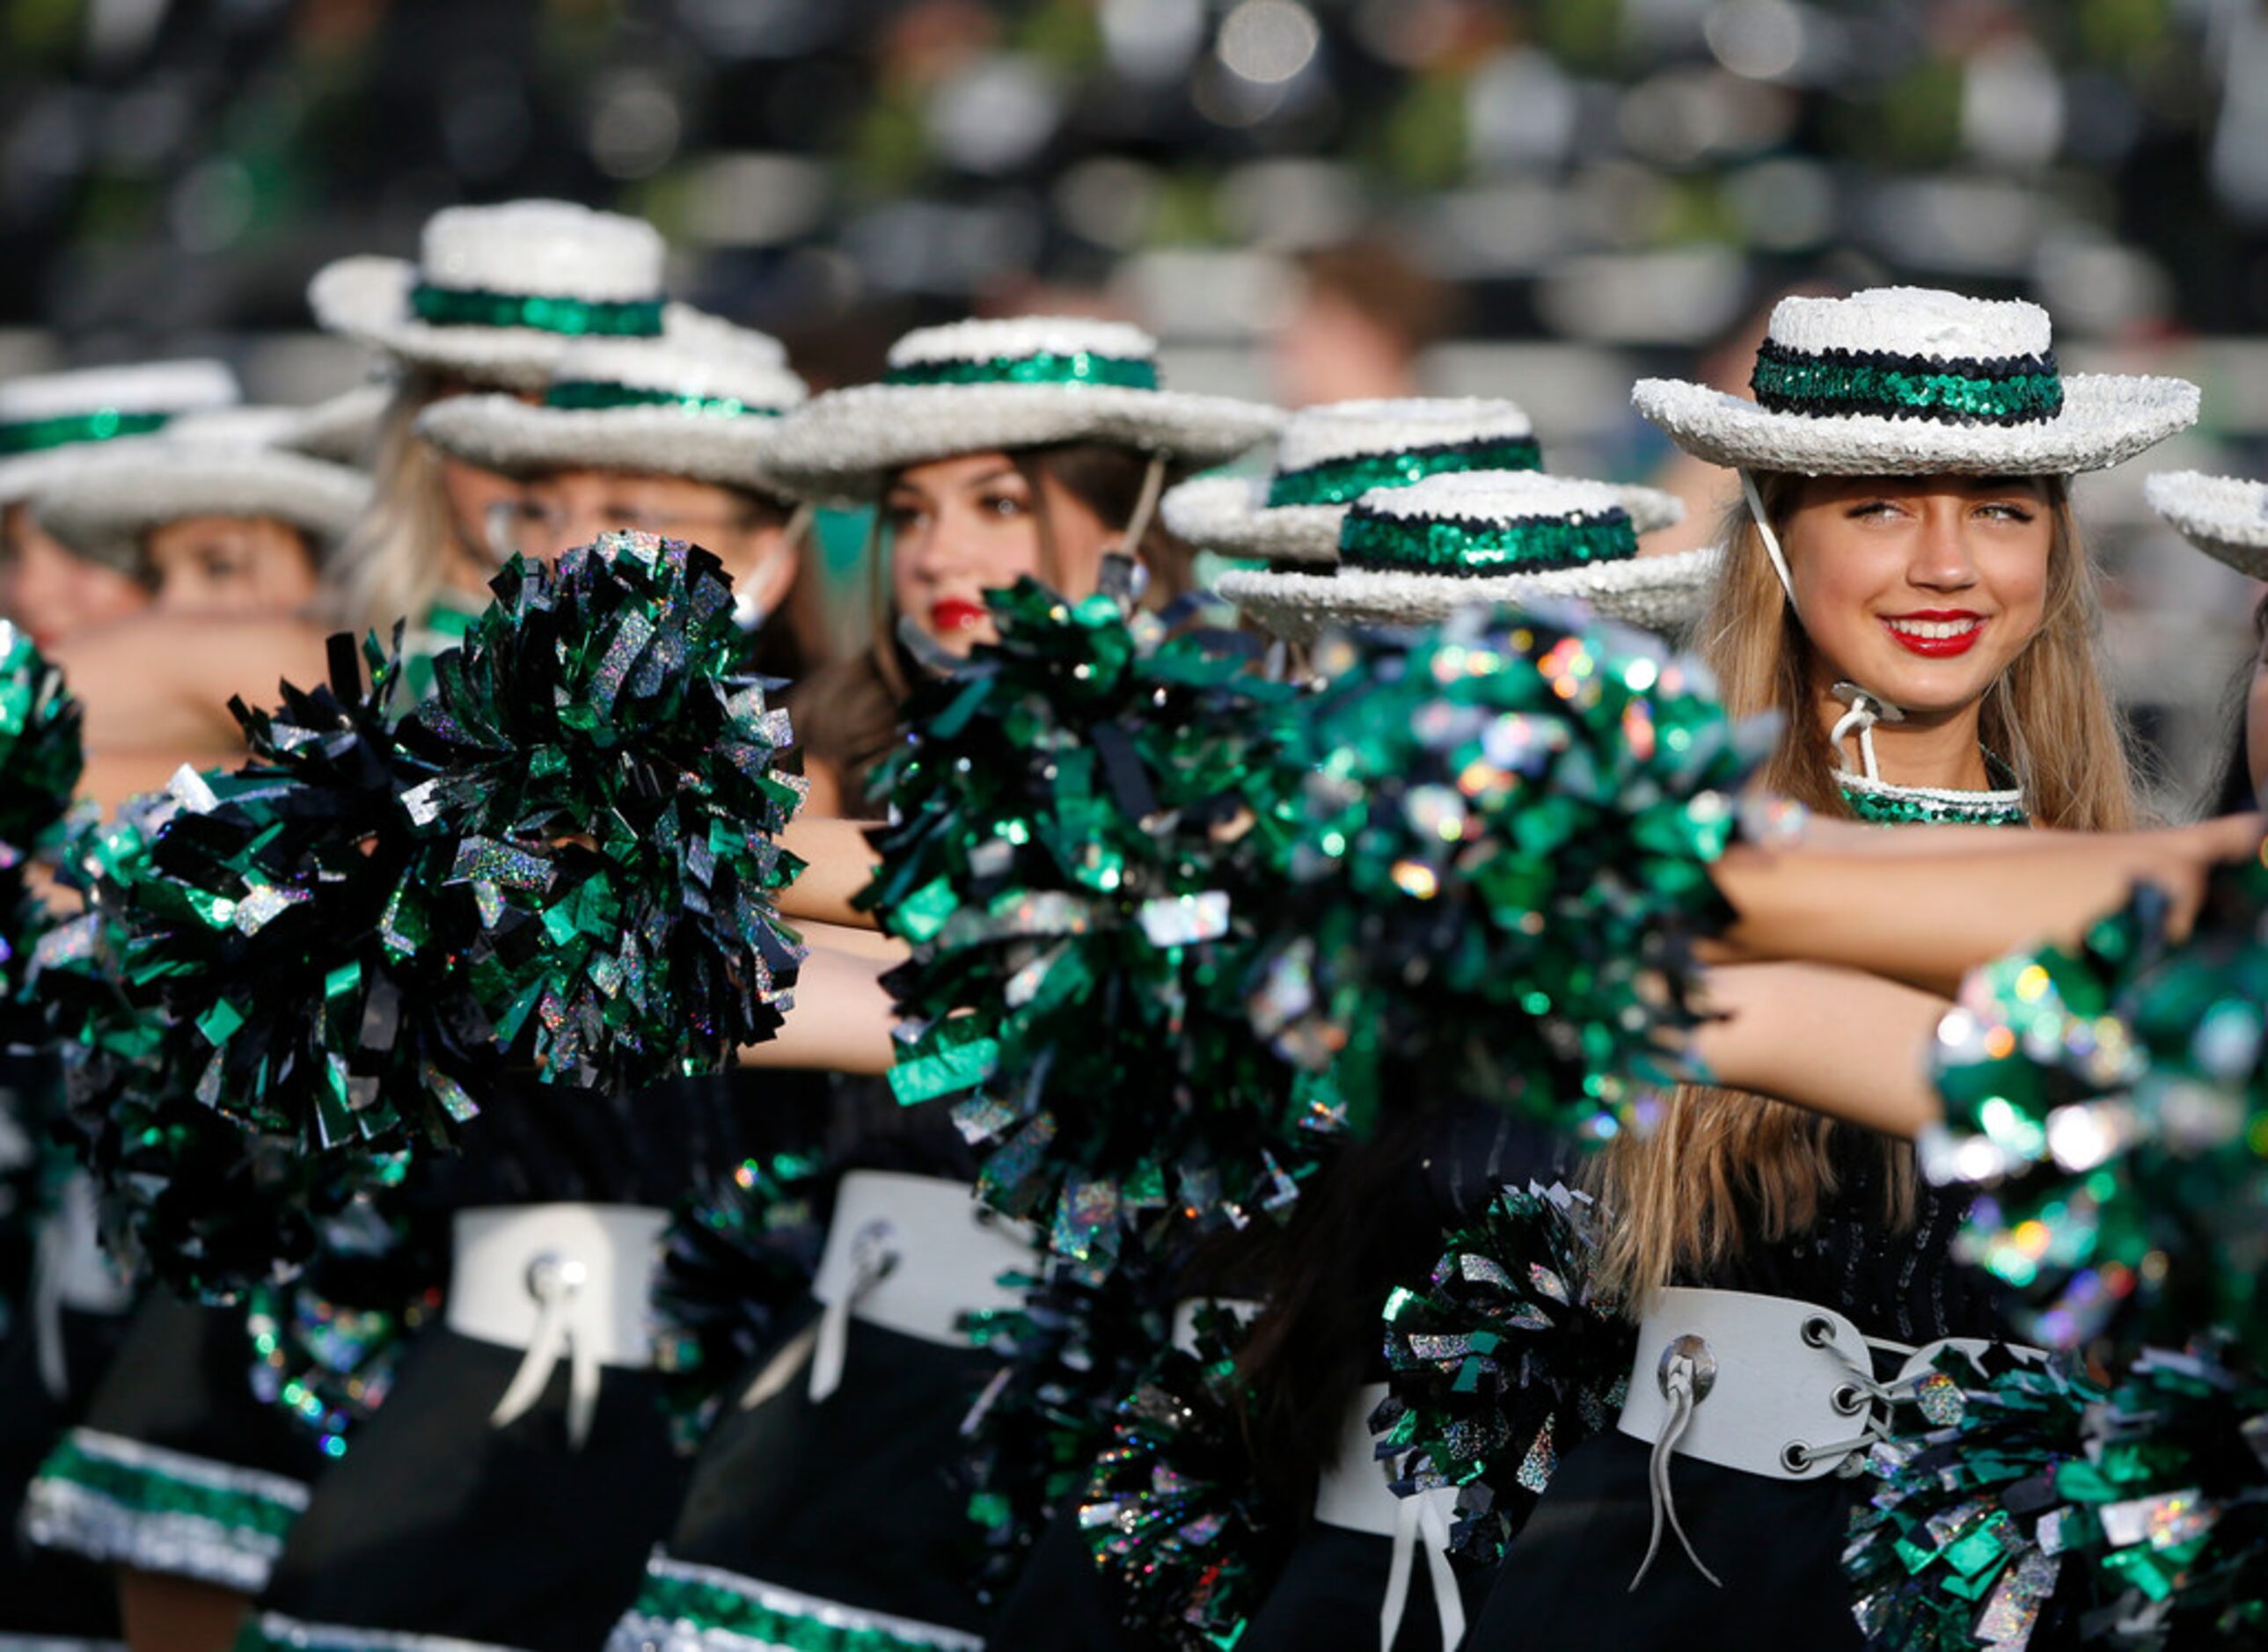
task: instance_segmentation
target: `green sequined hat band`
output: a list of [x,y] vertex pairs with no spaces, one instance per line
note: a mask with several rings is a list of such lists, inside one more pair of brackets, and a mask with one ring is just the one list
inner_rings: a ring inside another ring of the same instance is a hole
[[1026,385],[1099,386],[1155,391],[1160,387],[1156,364],[1149,360],[1116,357],[1084,351],[1064,353],[1041,352],[976,360],[950,359],[910,363],[890,368],[882,382],[895,386],[1022,385]]
[[152,433],[166,426],[172,415],[165,412],[127,413],[109,407],[92,412],[0,424],[0,456],[12,456],[77,444]]
[[547,295],[526,295],[441,287],[418,283],[409,294],[412,312],[421,320],[438,327],[459,326],[531,329],[571,336],[656,337],[664,332],[664,305],[660,300],[588,300]]
[[545,393],[544,406],[557,410],[610,410],[624,408],[658,407],[719,415],[777,417],[781,408],[748,403],[735,398],[680,393],[667,391],[593,380],[555,381]]
[[1433,518],[1400,518],[1354,511],[1343,523],[1339,561],[1342,567],[1476,578],[1536,573],[1631,560],[1637,554],[1636,537],[1628,514],[1616,510],[1582,518],[1549,518],[1484,524]]
[[1947,360],[1839,349],[1804,353],[1768,339],[1759,350],[1750,385],[1759,405],[1771,411],[1815,416],[1871,415],[1895,418],[1921,418],[1948,423],[2014,426],[2051,420],[2063,408],[2063,389],[2052,351],[2017,357]]
[[1331,460],[1278,474],[1270,481],[1266,503],[1270,508],[1348,504],[1373,488],[1404,487],[1434,474],[1485,471],[1541,471],[1541,448],[1532,436],[1491,438],[1362,455]]

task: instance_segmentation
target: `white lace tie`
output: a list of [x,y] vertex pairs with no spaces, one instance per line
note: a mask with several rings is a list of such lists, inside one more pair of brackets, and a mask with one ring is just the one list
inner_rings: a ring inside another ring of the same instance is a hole
[[823,1402],[840,1388],[846,1360],[849,1325],[856,1304],[896,1265],[897,1254],[889,1245],[895,1233],[887,1222],[869,1222],[854,1237],[851,1248],[853,1275],[850,1287],[823,1307],[812,1360],[809,1395],[814,1403]]
[[1402,1499],[1396,1510],[1388,1585],[1380,1616],[1381,1652],[1389,1652],[1403,1621],[1414,1573],[1415,1553],[1421,1546],[1425,1551],[1435,1605],[1442,1652],[1455,1652],[1465,1633],[1466,1621],[1461,1592],[1448,1557],[1450,1536],[1447,1522],[1437,1498],[1422,1494]]
[[573,1308],[589,1278],[588,1266],[571,1256],[549,1252],[530,1264],[526,1286],[538,1304],[537,1320],[520,1365],[490,1416],[491,1427],[504,1428],[526,1413],[541,1397],[556,1365],[564,1357],[570,1369],[567,1430],[571,1447],[579,1450],[587,1440],[593,1421],[600,1384],[600,1364],[593,1349],[574,1332]]
[[1672,1459],[1690,1423],[1694,1409],[1706,1391],[1695,1352],[1674,1346],[1665,1362],[1660,1380],[1670,1406],[1649,1457],[1649,1481],[1652,1519],[1648,1548],[1628,1589],[1632,1594],[1638,1589],[1659,1553],[1665,1520],[1696,1569],[1714,1586],[1722,1587],[1721,1582],[1701,1560],[1680,1523],[1675,1507],[1670,1472]]

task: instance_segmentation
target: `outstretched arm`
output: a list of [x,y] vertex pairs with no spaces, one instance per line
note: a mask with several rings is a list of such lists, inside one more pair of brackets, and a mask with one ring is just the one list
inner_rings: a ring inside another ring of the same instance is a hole
[[2242,816],[2158,832],[2056,834],[2035,841],[2023,852],[2001,845],[1940,855],[1736,846],[1714,868],[1717,884],[1739,914],[1734,924],[1706,955],[1719,963],[1800,960],[1849,966],[1949,995],[1967,969],[2021,946],[2047,942],[2074,943],[2095,920],[2125,901],[2137,882],[2154,882],[2175,899],[2176,925],[2187,925],[2212,865],[2260,852],[2261,818]]
[[780,845],[806,863],[804,870],[780,896],[780,909],[789,918],[872,930],[877,927],[873,914],[853,908],[850,899],[868,884],[880,860],[861,822],[799,812],[779,835]]
[[243,760],[245,748],[227,701],[239,694],[254,705],[273,704],[282,679],[312,686],[328,670],[322,630],[302,620],[273,618],[198,620],[144,614],[70,640],[54,651],[68,686],[85,706],[85,739],[92,759],[83,790],[107,806],[160,784],[184,761],[196,767],[231,767]]
[[1938,995],[1856,971],[1798,962],[1729,966],[1706,971],[1700,984],[1703,1008],[1716,1017],[1698,1029],[1694,1047],[1714,1083],[1787,1102],[1909,1140],[1941,1114],[1939,1101],[1926,1076],[1926,1050],[1948,1002]]
[[894,1060],[895,1008],[879,977],[891,966],[889,959],[859,955],[821,944],[813,944],[801,967],[792,1004],[778,1033],[770,1040],[741,1049],[740,1063],[752,1068],[813,1069],[862,1076],[886,1074]]

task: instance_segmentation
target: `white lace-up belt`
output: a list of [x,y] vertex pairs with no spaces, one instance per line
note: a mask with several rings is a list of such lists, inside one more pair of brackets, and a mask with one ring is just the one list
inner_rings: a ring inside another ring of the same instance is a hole
[[1390,1539],[1393,1546],[1387,1589],[1380,1613],[1381,1652],[1390,1649],[1403,1619],[1417,1554],[1422,1546],[1427,1563],[1443,1652],[1454,1652],[1467,1628],[1461,1594],[1448,1559],[1449,1520],[1458,1494],[1455,1487],[1442,1487],[1406,1498],[1397,1497],[1390,1487],[1391,1468],[1378,1458],[1368,1419],[1388,1393],[1385,1384],[1362,1388],[1348,1412],[1336,1450],[1322,1470],[1312,1512],[1321,1524]]
[[667,1212],[639,1206],[558,1203],[463,1210],[454,1216],[453,1263],[446,1313],[447,1327],[468,1339],[525,1350],[525,1358],[490,1416],[492,1427],[504,1427],[533,1408],[561,1360],[570,1366],[568,1428],[571,1443],[579,1450],[594,1418],[601,1368],[644,1369],[652,1363],[649,1303],[652,1270]]
[[[1649,1547],[1631,1587],[1635,1590],[1658,1553],[1665,1521],[1702,1575],[1717,1583],[1677,1520],[1670,1484],[1671,1458],[1678,1453],[1744,1472],[1793,1482],[1860,1472],[1867,1450],[1890,1433],[1892,1407],[1914,1401],[1940,1353],[1954,1348],[1977,1355],[1993,1345],[1982,1339],[1945,1339],[1916,1347],[1865,1336],[1847,1318],[1828,1308],[1783,1297],[1724,1290],[1668,1288],[1656,1292],[1641,1324],[1619,1429],[1653,1448],[1650,1471],[1653,1518]],[[1877,1352],[1900,1357],[1899,1372],[1887,1383],[1874,1376]]]
[[[943,1346],[967,1347],[966,1317],[974,1313],[1013,1310],[1022,1303],[1020,1291],[1001,1282],[1003,1275],[1031,1274],[1037,1265],[1029,1227],[999,1216],[978,1204],[966,1182],[895,1172],[852,1171],[843,1178],[812,1294],[823,1308],[811,1358],[811,1399],[823,1401],[840,1386],[850,1318]],[[747,1405],[767,1387],[760,1379]]]

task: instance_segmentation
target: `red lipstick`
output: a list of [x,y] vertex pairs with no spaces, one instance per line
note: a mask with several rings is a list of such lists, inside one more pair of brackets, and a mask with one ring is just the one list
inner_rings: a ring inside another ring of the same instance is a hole
[[987,611],[981,606],[964,598],[948,598],[933,604],[930,611],[932,624],[937,634],[945,635],[972,628],[983,623],[987,617]]
[[1964,654],[1976,645],[1986,624],[1984,617],[1968,610],[1924,610],[1892,616],[1880,616],[1881,623],[1892,639],[1911,652],[1927,658],[1950,658]]

